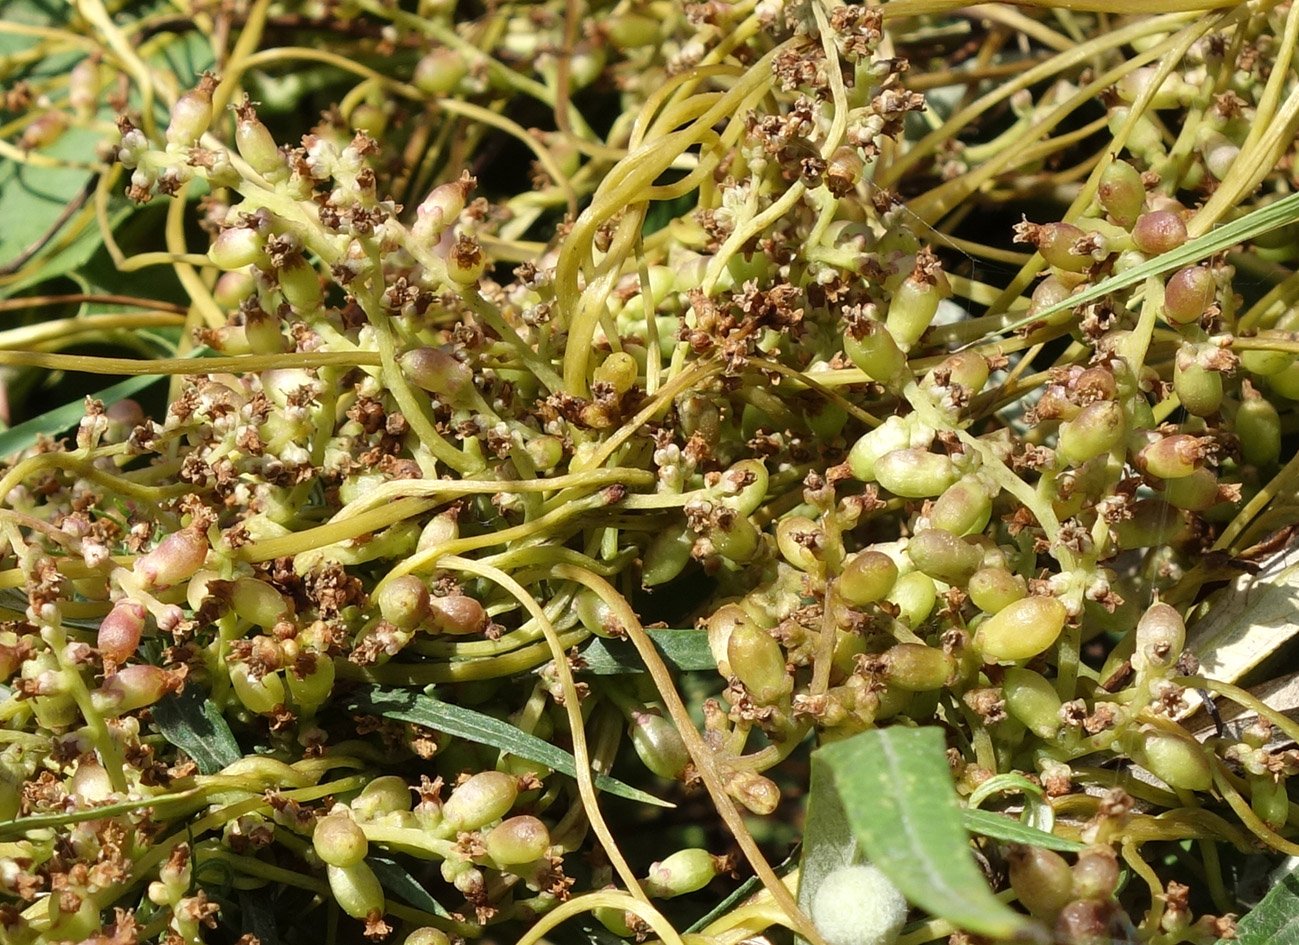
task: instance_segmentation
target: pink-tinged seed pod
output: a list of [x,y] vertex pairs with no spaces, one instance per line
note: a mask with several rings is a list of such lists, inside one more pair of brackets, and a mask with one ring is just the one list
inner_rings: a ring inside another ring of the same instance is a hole
[[472,776],[455,789],[443,805],[442,811],[443,825],[457,831],[475,830],[501,818],[512,808],[518,795],[518,779],[511,775],[496,771],[485,771]]
[[17,143],[22,150],[33,150],[50,146],[56,142],[67,128],[69,121],[67,115],[60,111],[50,111],[40,116],[27,125]]
[[1130,228],[1140,214],[1145,201],[1145,190],[1140,173],[1134,166],[1124,161],[1115,160],[1104,171],[1097,190],[1097,200],[1114,221],[1125,228]]
[[217,83],[211,75],[205,74],[200,81],[198,87],[182,95],[172,108],[170,122],[165,134],[168,149],[193,147],[208,128],[212,118],[212,95]]
[[1203,465],[1205,450],[1198,437],[1187,434],[1174,434],[1159,439],[1141,449],[1136,458],[1137,466],[1150,475],[1166,480],[1187,477]]
[[251,103],[246,100],[240,105],[235,107],[236,118],[235,143],[240,155],[258,173],[264,175],[275,174],[285,169],[284,158],[266,126],[259,120]]
[[548,829],[542,821],[531,815],[521,815],[504,820],[491,830],[483,840],[487,855],[500,866],[511,866],[532,862],[544,856],[550,848],[551,840]]
[[1186,242],[1188,235],[1186,224],[1178,214],[1169,210],[1154,210],[1141,215],[1137,220],[1132,231],[1133,244],[1142,252],[1152,256],[1171,251]]
[[209,547],[206,535],[196,527],[189,526],[163,539],[154,550],[135,560],[133,571],[146,587],[165,587],[174,585],[190,577],[203,566]]
[[405,375],[420,388],[435,394],[454,406],[464,404],[473,390],[473,374],[470,368],[442,348],[422,347],[405,352],[398,360],[399,366]]
[[1204,315],[1214,298],[1216,286],[1212,273],[1205,266],[1190,266],[1179,270],[1170,277],[1165,285],[1164,316],[1170,323],[1179,325],[1197,322]]
[[208,256],[215,265],[226,271],[243,269],[250,265],[263,265],[269,261],[265,251],[265,238],[253,229],[239,226],[225,229],[219,234],[208,251]]
[[433,625],[436,631],[456,635],[462,635],[482,632],[488,625],[488,616],[481,603],[475,599],[465,595],[454,594],[449,596],[431,598],[430,608]]
[[1089,253],[1076,252],[1075,247],[1086,235],[1083,230],[1073,224],[1058,222],[1040,225],[1025,221],[1015,227],[1015,242],[1030,243],[1036,248],[1048,265],[1065,272],[1081,272],[1095,263]]
[[91,693],[92,702],[98,711],[107,716],[113,716],[154,704],[173,687],[173,675],[160,667],[144,663],[127,666],[105,678],[103,685]]
[[456,222],[466,203],[468,196],[477,184],[476,179],[465,171],[458,180],[443,184],[433,189],[416,210],[417,218],[411,229],[412,236],[421,243],[431,244]]
[[416,65],[412,81],[414,85],[422,91],[434,95],[443,95],[452,92],[469,71],[464,55],[460,52],[446,47],[438,47],[426,54]]
[[104,618],[99,629],[97,639],[97,648],[106,662],[110,661],[116,664],[123,663],[136,652],[145,625],[146,609],[141,605],[129,600],[120,600]]

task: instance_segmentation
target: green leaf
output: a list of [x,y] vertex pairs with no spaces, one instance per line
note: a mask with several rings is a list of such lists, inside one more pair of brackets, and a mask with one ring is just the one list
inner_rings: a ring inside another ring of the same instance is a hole
[[[567,775],[576,776],[576,761],[572,755],[547,742],[493,717],[420,694],[403,690],[372,688],[358,690],[349,696],[344,705],[348,711],[368,713],[424,726],[477,743],[491,746],[528,760],[538,762]],[[595,774],[594,781],[597,787],[612,794],[660,807],[676,806],[603,774]]]
[[[1231,941],[1236,945],[1296,945],[1299,941],[1299,875],[1293,872],[1272,887],[1262,901],[1238,923],[1237,938]],[[1219,940],[1219,945],[1223,945],[1228,940]]]
[[[715,669],[716,665],[708,645],[707,631],[690,629],[656,629],[646,631],[669,667],[682,671]],[[605,638],[594,638],[581,654],[586,663],[583,672],[596,675],[639,673],[647,671],[630,641]]]
[[428,893],[426,889],[395,859],[377,855],[370,855],[365,858],[384,889],[411,906],[445,918],[452,918],[442,905]]
[[856,859],[858,844],[866,859],[882,869],[911,903],[970,932],[1001,939],[1036,936],[1036,925],[995,898],[971,855],[960,808],[952,783],[941,729],[893,727],[868,731],[820,749],[812,755],[812,778],[799,902],[807,906],[824,876]]
[[1084,849],[1086,845],[1078,841],[1056,836],[1006,816],[989,811],[965,809],[961,813],[963,824],[968,831],[995,839],[1064,852],[1074,852]]
[[202,774],[214,774],[243,757],[243,753],[220,712],[197,686],[189,685],[182,692],[165,697],[153,706],[152,713],[155,724],[168,742],[184,751],[196,762]]

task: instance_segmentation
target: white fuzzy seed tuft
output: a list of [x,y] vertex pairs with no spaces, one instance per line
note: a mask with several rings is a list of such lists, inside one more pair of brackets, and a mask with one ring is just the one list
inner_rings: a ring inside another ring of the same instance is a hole
[[906,900],[878,867],[871,865],[855,865],[841,868],[826,876],[814,895],[811,910],[813,922],[829,945],[890,945],[897,940],[906,918],[908,907]]

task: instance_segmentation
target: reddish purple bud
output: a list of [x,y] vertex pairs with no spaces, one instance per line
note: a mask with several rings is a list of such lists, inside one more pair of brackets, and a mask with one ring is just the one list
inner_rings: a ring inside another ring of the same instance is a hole
[[103,620],[98,632],[97,647],[105,660],[118,664],[125,662],[136,652],[145,623],[146,609],[141,605],[129,600],[120,600]]

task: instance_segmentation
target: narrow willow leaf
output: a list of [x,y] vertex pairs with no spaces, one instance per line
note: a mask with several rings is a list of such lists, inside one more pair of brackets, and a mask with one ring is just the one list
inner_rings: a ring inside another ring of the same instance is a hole
[[[706,631],[690,629],[656,629],[646,631],[669,667],[681,671],[712,670],[716,665],[708,645]],[[629,641],[595,637],[581,654],[586,664],[582,671],[593,675],[606,675],[646,672],[645,668],[634,647]]]
[[[349,711],[364,712],[428,727],[447,734],[494,747],[525,759],[541,763],[570,776],[576,776],[576,762],[572,755],[553,745],[502,721],[467,708],[450,704],[418,693],[374,687],[360,690],[349,696],[344,706]],[[606,775],[596,774],[593,779],[597,787],[612,794],[660,807],[676,806]]]
[[1199,237],[1190,240],[1178,247],[1084,289],[1064,300],[1004,326],[998,333],[1010,332],[1115,292],[1138,284],[1151,276],[1198,262],[1228,248],[1289,224],[1299,218],[1299,194],[1292,194],[1270,204],[1256,209]]
[[202,774],[214,774],[243,757],[243,753],[219,710],[206,698],[206,694],[195,685],[187,685],[183,692],[166,696],[153,706],[152,713],[155,724],[168,742],[184,751],[194,760]]
[[444,918],[452,918],[445,908],[396,860],[385,856],[369,855],[366,860],[386,891],[411,906]]
[[[83,398],[50,410],[0,433],[0,458],[13,456],[34,444],[40,435],[55,435],[77,426],[85,414],[85,403]],[[129,378],[94,393],[92,397],[108,405],[136,394],[162,379],[162,375],[143,375]]]
[[826,842],[827,829],[852,835],[867,860],[879,867],[913,904],[968,931],[1000,939],[1037,937],[1037,926],[995,898],[969,852],[969,841],[951,779],[942,733],[938,728],[895,728],[867,731],[814,752],[805,854],[800,900],[808,902],[826,873],[855,859],[856,851],[846,837]]
[[964,826],[970,832],[996,839],[1064,852],[1075,852],[1084,848],[1086,844],[1048,833],[1009,817],[989,811],[965,809],[961,814]]
[[[1292,872],[1274,885],[1258,905],[1238,923],[1236,939],[1230,940],[1236,945],[1299,945],[1299,876]],[[1219,945],[1224,945],[1229,940],[1219,940]]]

